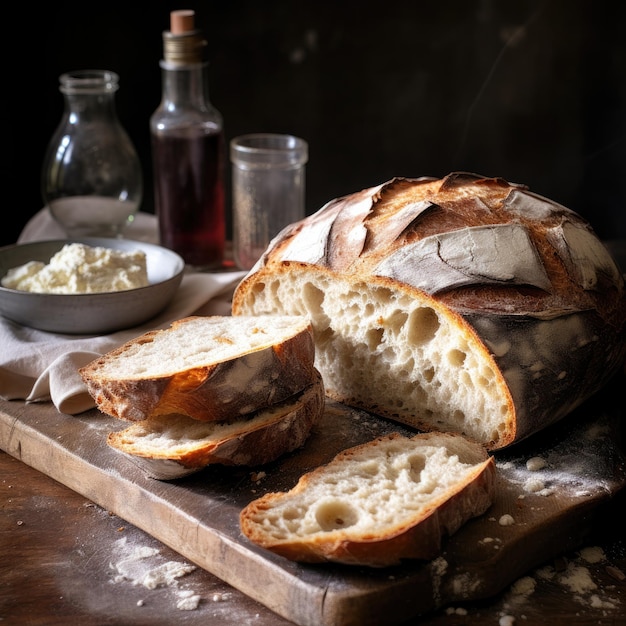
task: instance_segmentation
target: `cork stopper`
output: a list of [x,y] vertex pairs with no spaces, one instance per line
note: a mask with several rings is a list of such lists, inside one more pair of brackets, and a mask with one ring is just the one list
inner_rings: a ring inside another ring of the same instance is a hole
[[170,13],[170,31],[163,32],[164,52],[164,59],[166,63],[177,66],[199,63],[203,62],[203,51],[207,43],[202,37],[201,33],[195,26],[195,10],[175,10]]
[[174,35],[180,35],[195,30],[195,12],[192,10],[176,10],[171,12],[170,17],[170,32]]

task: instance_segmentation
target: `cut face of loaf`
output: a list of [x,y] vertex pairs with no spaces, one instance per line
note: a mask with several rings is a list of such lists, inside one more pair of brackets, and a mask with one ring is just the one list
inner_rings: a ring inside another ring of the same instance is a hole
[[453,534],[470,518],[483,514],[493,503],[496,486],[495,464],[482,447],[457,435],[441,433],[428,433],[409,438],[393,434],[342,452],[329,463],[303,476],[292,490],[282,493],[270,493],[250,503],[240,514],[241,531],[255,544],[290,559],[305,562],[332,562],[379,567],[397,564],[403,559],[431,559],[439,554],[444,537]]
[[196,316],[183,319],[173,323],[170,328],[149,332],[100,357],[79,371],[98,408],[105,413],[124,420],[138,421],[161,415],[177,413],[202,421],[216,421],[231,420],[285,400],[310,385],[315,378],[313,337],[310,322],[305,317],[279,316],[256,318],[223,316],[203,317]]
[[482,344],[464,324],[433,299],[421,294],[402,289],[386,281],[363,282],[345,279],[312,268],[302,267],[290,273],[289,269],[268,279],[254,300],[254,309],[260,312],[279,307],[309,315],[316,330],[317,366],[324,376],[327,394],[337,400],[361,407],[422,429],[461,432],[482,443],[511,439],[514,434],[512,402],[502,375]]
[[123,453],[151,477],[163,480],[179,478],[198,471],[211,464],[253,466],[268,463],[304,444],[313,426],[323,414],[325,403],[325,394],[321,376],[316,371],[313,381],[293,397],[240,419],[227,422],[201,422],[182,415],[159,415],[134,424],[121,431],[110,433],[107,439],[108,445]]
[[331,202],[317,212],[280,233],[234,293],[233,315],[295,314],[308,316],[313,324],[317,364],[330,397],[423,430],[453,431],[464,434],[492,449],[506,447],[561,419],[603,386],[620,367],[626,352],[626,300],[623,277],[614,260],[583,218],[563,206],[531,193],[519,184],[459,172],[440,179],[398,179]]

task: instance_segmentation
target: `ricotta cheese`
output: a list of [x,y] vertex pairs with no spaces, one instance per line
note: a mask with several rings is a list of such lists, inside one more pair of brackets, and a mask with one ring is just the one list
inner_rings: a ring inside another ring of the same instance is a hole
[[147,273],[146,255],[142,250],[126,251],[75,243],[71,243],[66,245],[50,259],[48,264],[38,261],[31,261],[21,266],[10,269],[0,282],[6,288],[39,293],[66,294],[98,293],[127,290],[149,285]]

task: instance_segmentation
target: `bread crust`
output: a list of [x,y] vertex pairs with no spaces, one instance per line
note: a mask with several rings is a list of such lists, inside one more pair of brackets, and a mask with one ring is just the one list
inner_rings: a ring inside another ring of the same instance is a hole
[[[304,445],[314,425],[323,414],[325,403],[325,393],[321,375],[316,371],[313,381],[298,393],[288,399],[231,423],[212,422],[203,424],[183,415],[159,415],[133,424],[124,430],[108,433],[107,444],[122,453],[152,478],[167,480],[178,478],[194,473],[212,464],[251,466],[266,464]],[[165,440],[155,444],[154,439]]]
[[[288,304],[273,295],[283,282],[305,286],[346,282],[364,297],[385,284],[395,299],[409,293],[414,301],[431,308],[463,337],[474,337],[481,346],[472,348],[482,366],[493,371],[503,413],[500,427],[482,441],[491,449],[506,447],[559,420],[600,389],[617,372],[626,357],[626,299],[623,276],[614,260],[586,220],[566,207],[531,192],[523,185],[458,171],[440,179],[426,177],[418,179],[399,178],[328,203],[315,214],[281,232],[238,287],[233,298],[233,315],[297,312],[310,315],[315,329],[318,361],[330,397],[422,429],[453,430],[451,422],[440,423],[442,416],[402,412],[391,401],[375,404],[370,389],[359,390],[343,383],[341,370],[333,371],[320,364],[332,333],[339,333],[334,317],[301,291],[303,305],[291,292]],[[342,339],[347,347],[361,339],[345,335]],[[413,383],[419,385],[422,372],[417,372]],[[460,425],[459,431],[478,437]]]
[[[310,323],[304,319],[296,325],[292,335],[272,342],[270,332],[267,344],[255,350],[244,350],[229,359],[215,360],[208,356],[205,363],[182,369],[168,368],[168,356],[164,355],[163,370],[157,375],[138,375],[126,377],[107,374],[106,368],[109,363],[124,359],[126,353],[140,349],[143,344],[150,344],[166,333],[199,323],[210,324],[212,319],[194,316],[173,322],[169,329],[150,331],[130,341],[95,360],[79,371],[98,408],[106,414],[128,421],[141,421],[155,416],[179,413],[200,421],[218,421],[231,420],[277,403],[294,395],[310,384],[315,379],[314,360],[314,343]],[[271,322],[259,320],[259,325],[264,324],[271,330]]]
[[[300,537],[294,532],[287,538],[279,538],[270,531],[275,506],[285,502],[292,503],[293,510],[299,509],[300,520],[307,514],[302,508],[307,506],[298,502],[315,483],[332,474],[341,475],[340,466],[350,464],[355,456],[368,454],[382,466],[393,464],[393,455],[387,451],[386,443],[396,441],[410,441],[396,432],[337,454],[331,462],[302,476],[296,485],[288,492],[269,493],[245,506],[240,515],[241,530],[253,543],[291,560],[310,563],[332,562],[373,567],[384,567],[398,564],[405,559],[430,560],[439,554],[446,537],[451,535],[470,519],[486,512],[494,501],[496,486],[496,470],[493,458],[488,456],[482,447],[457,435],[444,433],[429,433],[417,435],[412,438],[417,453],[421,446],[445,447],[454,451],[463,462],[474,466],[463,477],[443,493],[436,496],[410,516],[403,516],[398,523],[384,524],[367,532],[355,532],[351,529],[332,529],[327,532],[311,531],[309,536]],[[387,487],[384,482],[374,488],[384,491]],[[366,502],[361,505],[365,511],[370,505]],[[382,448],[382,452],[377,454],[376,447]],[[312,501],[311,506],[315,507],[318,501]]]

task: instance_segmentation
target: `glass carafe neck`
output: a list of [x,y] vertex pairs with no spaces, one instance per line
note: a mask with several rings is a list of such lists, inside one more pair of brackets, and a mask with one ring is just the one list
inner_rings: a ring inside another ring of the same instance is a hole
[[68,73],[61,75],[59,89],[64,97],[66,114],[71,115],[92,116],[101,116],[105,118],[116,118],[115,103],[114,96],[119,87],[119,78],[116,73],[105,70],[86,70]]

